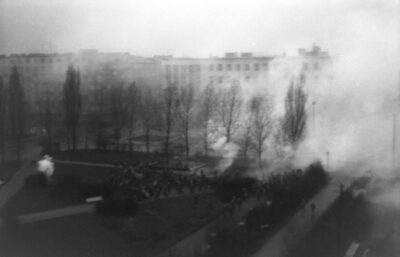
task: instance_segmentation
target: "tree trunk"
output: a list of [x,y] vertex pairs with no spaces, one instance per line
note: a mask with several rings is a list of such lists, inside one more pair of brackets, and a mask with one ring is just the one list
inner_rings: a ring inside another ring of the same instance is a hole
[[187,130],[185,137],[185,146],[186,158],[187,162],[189,158],[189,149],[190,151],[189,146],[189,137],[188,132]]
[[0,140],[1,156],[1,162],[4,163],[5,161],[5,149],[4,130],[2,129],[0,137],[2,138],[0,138],[1,142]]
[[150,151],[150,135],[149,130],[146,130],[146,134],[145,138],[146,136],[145,142],[146,140],[146,152],[149,153]]
[[21,140],[20,135],[17,135],[16,142],[16,149],[17,157],[17,161],[20,162],[21,158],[20,154],[21,150]]
[[133,151],[133,147],[131,137],[132,139],[133,131],[131,127],[129,130],[129,152],[132,153]]
[[73,127],[71,132],[72,134],[71,133],[72,141],[72,151],[76,151],[76,142],[77,144],[76,139],[76,129],[77,128]]
[[205,156],[208,156],[208,125],[205,126],[204,137],[204,148]]

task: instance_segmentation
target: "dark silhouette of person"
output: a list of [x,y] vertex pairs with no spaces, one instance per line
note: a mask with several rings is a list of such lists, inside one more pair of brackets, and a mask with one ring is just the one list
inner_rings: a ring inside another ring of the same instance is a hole
[[310,205],[311,211],[311,218],[314,218],[315,214],[315,211],[316,207],[315,203],[311,203],[311,207]]

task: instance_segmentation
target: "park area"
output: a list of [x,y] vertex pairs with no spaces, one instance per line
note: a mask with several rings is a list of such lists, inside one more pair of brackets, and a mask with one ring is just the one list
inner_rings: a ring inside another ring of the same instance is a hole
[[67,217],[0,229],[0,245],[1,253],[8,257],[30,256],[35,257],[58,256],[62,257],[77,256],[103,256],[153,256],[167,247],[198,229],[214,218],[220,211],[217,199],[209,194],[205,193],[199,195],[200,200],[195,204],[192,196],[178,196],[174,198],[158,200],[142,204],[135,216],[117,217],[106,217],[92,213],[88,213]]
[[[48,181],[41,173],[33,171],[25,180],[25,185],[0,209],[0,216],[5,223],[0,230],[0,250],[6,256],[24,256],[28,253],[32,256],[74,256],[84,252],[89,256],[116,256],[134,255],[139,256],[154,255],[205,225],[220,214],[223,206],[216,195],[212,193],[205,179],[171,172],[163,172],[153,166],[156,162],[150,160],[154,157],[129,159],[132,155],[114,153],[114,165],[99,165],[95,163],[107,163],[101,154],[87,153],[88,158],[81,154],[72,163],[55,161],[54,173]],[[18,217],[48,212],[74,206],[83,207],[84,212],[59,218],[47,218],[26,224],[19,224]],[[85,199],[101,195],[103,201],[87,204]],[[90,212],[83,206],[94,206]],[[70,153],[59,153],[60,157]],[[77,161],[86,162],[81,164]]]
[[[84,252],[88,256],[157,256],[199,231],[206,226],[210,226],[210,233],[201,244],[205,246],[199,256],[249,256],[261,246],[269,236],[276,232],[302,205],[306,201],[315,195],[330,180],[320,163],[313,164],[303,170],[295,170],[272,174],[263,181],[239,172],[229,172],[212,177],[205,176],[202,172],[193,172],[176,159],[165,166],[165,160],[160,156],[152,154],[125,152],[83,151],[79,153],[65,152],[54,153],[54,173],[49,177],[40,172],[33,172],[25,178],[25,183],[0,210],[0,217],[3,221],[3,226],[0,230],[0,248],[6,256],[24,256],[28,253],[32,256],[73,256]],[[92,197],[99,198],[93,203],[86,203]],[[68,213],[67,208],[75,208],[76,212]],[[51,216],[53,211],[59,212],[56,216]],[[193,160],[197,162],[205,162],[205,160]],[[29,220],[32,215],[36,216],[33,220]]]

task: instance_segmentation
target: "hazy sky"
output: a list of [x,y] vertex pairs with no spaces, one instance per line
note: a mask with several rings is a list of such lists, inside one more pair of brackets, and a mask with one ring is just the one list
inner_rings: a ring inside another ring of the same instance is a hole
[[370,28],[363,25],[366,20],[377,25],[375,29],[392,30],[388,34],[393,35],[397,20],[398,8],[398,0],[262,0],[203,0],[199,1],[183,0],[71,0],[0,0],[0,53],[57,52],[71,52],[87,48],[95,48],[101,51],[126,51],[139,55],[150,56],[160,54],[172,54],[178,56],[196,56],[221,55],[227,51],[248,51],[267,54],[275,54],[290,51],[316,43],[333,52],[339,52],[348,46],[347,42],[349,37],[367,33]]

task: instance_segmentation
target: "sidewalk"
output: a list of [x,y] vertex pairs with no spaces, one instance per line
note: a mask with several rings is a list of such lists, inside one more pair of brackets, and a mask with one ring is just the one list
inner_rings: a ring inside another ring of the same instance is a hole
[[[341,175],[333,174],[331,180],[328,185],[324,188],[313,198],[307,203],[305,210],[300,210],[276,233],[270,238],[267,241],[258,252],[251,256],[254,257],[284,257],[288,249],[301,240],[312,228],[318,219],[318,218],[322,216],[338,197],[340,188],[340,184],[343,184],[345,189],[352,183],[353,178]],[[312,218],[310,206],[314,202],[316,209],[313,217]]]
[[87,166],[102,167],[106,167],[113,168],[118,167],[117,165],[102,163],[85,162],[77,161],[58,160],[54,160],[55,163],[67,164],[71,164]]
[[0,210],[6,202],[16,193],[23,187],[25,180],[25,178],[31,174],[35,171],[35,165],[32,165],[29,161],[28,163],[24,165],[17,171],[9,182],[3,185],[0,189]]

